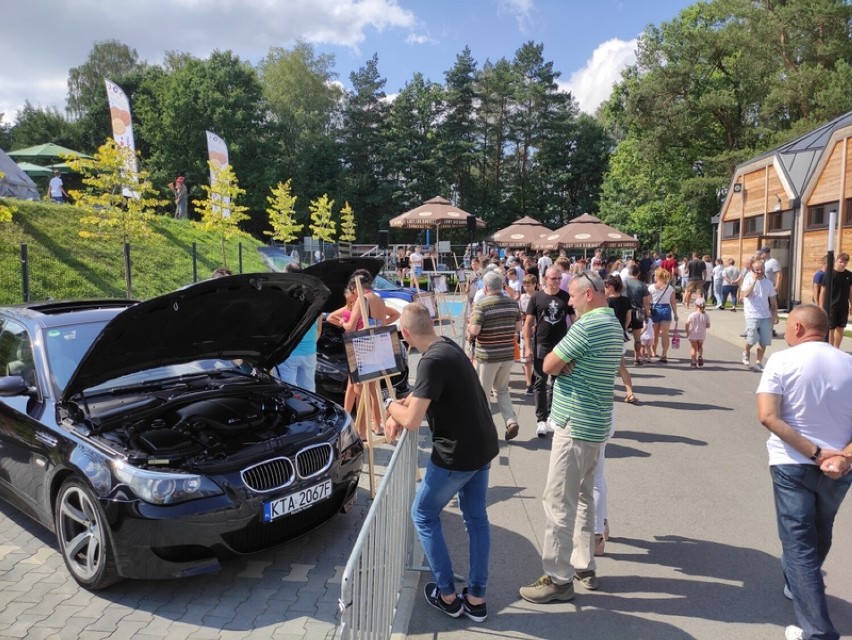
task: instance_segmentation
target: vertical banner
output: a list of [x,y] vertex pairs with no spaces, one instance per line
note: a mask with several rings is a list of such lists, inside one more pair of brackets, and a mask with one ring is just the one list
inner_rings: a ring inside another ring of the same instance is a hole
[[[114,139],[118,146],[129,149],[131,153],[125,168],[125,175],[134,183],[138,183],[138,170],[136,160],[135,149],[129,101],[125,93],[120,87],[109,80],[105,79],[109,107]],[[123,187],[122,192],[124,196],[138,198],[139,194],[128,187]]]
[[[228,148],[224,140],[211,131],[206,131],[208,151],[208,158],[211,165],[210,181],[212,187],[213,181],[213,173],[212,168],[219,170],[225,168],[229,163]],[[228,206],[230,200],[226,198],[223,203],[222,212],[222,217],[227,218],[231,215]],[[215,212],[216,207],[212,208]],[[218,198],[215,194],[213,197]]]

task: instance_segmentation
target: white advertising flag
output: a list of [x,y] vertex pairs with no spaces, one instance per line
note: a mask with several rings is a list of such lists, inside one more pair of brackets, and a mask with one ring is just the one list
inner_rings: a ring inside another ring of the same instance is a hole
[[[118,146],[129,149],[131,153],[126,168],[126,176],[134,183],[138,183],[138,170],[137,166],[130,108],[128,98],[121,88],[106,78],[105,81],[114,139]],[[125,186],[122,191],[125,196],[138,198],[139,194]]]
[[[211,166],[221,170],[229,164],[228,148],[224,140],[214,133],[210,131],[206,131],[208,151],[208,158]],[[222,212],[222,217],[226,218],[230,216],[230,211],[228,207],[229,199],[226,198],[223,203]],[[210,177],[211,187],[213,182],[213,173],[211,169]]]

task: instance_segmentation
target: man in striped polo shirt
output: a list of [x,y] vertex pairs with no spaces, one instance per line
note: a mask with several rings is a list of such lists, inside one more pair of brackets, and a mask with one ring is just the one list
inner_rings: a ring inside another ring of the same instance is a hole
[[507,442],[518,435],[519,426],[508,388],[509,378],[514,360],[515,337],[521,331],[522,319],[518,303],[504,294],[504,275],[497,271],[490,271],[483,276],[484,296],[474,307],[468,328],[468,337],[476,339],[474,354],[476,360],[480,382],[487,397],[493,388],[497,395],[497,403],[506,426],[505,438]]
[[545,357],[543,371],[557,376],[554,386],[550,423],[554,428],[554,433],[547,480],[543,498],[546,526],[542,550],[543,575],[535,583],[519,588],[520,597],[535,603],[573,600],[574,594],[573,581],[575,577],[589,590],[598,588],[594,555],[595,509],[593,491],[595,469],[601,447],[608,436],[612,420],[614,379],[620,365],[623,340],[621,325],[607,304],[603,282],[597,273],[586,270],[569,282],[570,302],[579,318],[552,352]]

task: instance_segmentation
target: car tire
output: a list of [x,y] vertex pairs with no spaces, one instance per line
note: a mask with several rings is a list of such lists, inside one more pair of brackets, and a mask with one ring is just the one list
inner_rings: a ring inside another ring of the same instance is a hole
[[105,588],[120,580],[116,566],[109,527],[104,513],[97,498],[87,484],[76,478],[71,478],[64,482],[57,496],[54,512],[55,529],[61,554],[68,570],[79,585],[89,590],[97,590]]

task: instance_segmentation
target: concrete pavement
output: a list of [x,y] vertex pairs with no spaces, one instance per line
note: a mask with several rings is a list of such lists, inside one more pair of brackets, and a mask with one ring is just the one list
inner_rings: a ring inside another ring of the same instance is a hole
[[[616,433],[606,449],[611,535],[604,557],[598,559],[599,591],[589,592],[577,583],[575,601],[537,606],[519,599],[517,589],[541,576],[540,551],[544,525],[541,495],[546,475],[549,439],[536,439],[532,399],[524,394],[519,366],[512,379],[513,396],[520,411],[521,434],[515,441],[501,444],[500,454],[492,466],[489,514],[492,525],[492,552],[487,621],[479,625],[467,619],[450,619],[428,605],[421,592],[430,575],[419,576],[419,584],[407,593],[412,609],[406,637],[419,640],[447,640],[486,637],[680,640],[684,639],[769,640],[784,638],[784,625],[794,623],[792,604],[781,595],[783,583],[765,445],[767,431],[757,422],[754,392],[760,376],[741,364],[743,313],[708,309],[711,321],[703,369],[690,369],[688,343],[683,339],[680,351],[671,350],[669,363],[630,367],[640,405],[625,405],[619,379],[616,388]],[[836,521],[834,545],[824,568],[832,617],[844,637],[852,637],[852,538],[844,533],[852,529],[852,505],[846,502]],[[453,508],[444,520],[457,575],[467,574],[467,540],[457,509]],[[777,338],[767,353],[786,348],[783,338]]]

